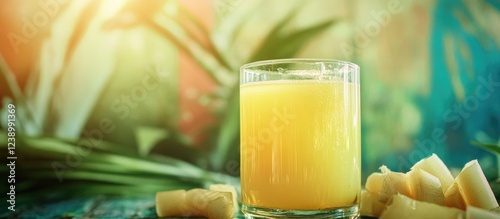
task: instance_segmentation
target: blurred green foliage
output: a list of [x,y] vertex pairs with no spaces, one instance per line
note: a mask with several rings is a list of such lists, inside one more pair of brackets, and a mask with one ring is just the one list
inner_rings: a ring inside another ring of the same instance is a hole
[[[21,194],[31,194],[17,198],[21,202],[43,199],[104,194],[139,196],[163,190],[199,187],[212,183],[229,183],[239,188],[239,89],[238,78],[239,66],[250,61],[294,57],[312,39],[335,24],[336,20],[328,19],[299,28],[291,26],[301,5],[296,4],[267,31],[259,47],[255,49],[249,57],[241,60],[229,51],[221,51],[213,42],[222,40],[232,42],[246,26],[243,19],[236,29],[212,35],[191,12],[175,1],[148,0],[144,1],[101,1],[75,2],[68,4],[50,27],[53,35],[43,43],[37,64],[24,91],[15,81],[15,73],[11,72],[4,61],[0,60],[0,71],[13,95],[4,99],[2,117],[5,119],[7,103],[14,103],[16,107],[16,139],[18,160],[17,191]],[[211,136],[207,140],[208,148],[196,148],[178,127],[179,113],[178,57],[174,56],[179,50],[188,54],[216,84],[216,92],[208,97],[212,101],[220,101],[222,106],[211,112],[217,122],[207,131]],[[147,93],[148,99],[138,103],[142,106],[136,110],[132,105],[120,104],[124,94],[133,94],[141,89],[140,81],[152,82],[153,78],[163,81],[158,88]],[[193,33],[203,33],[209,36],[210,42],[204,43]],[[1,138],[1,147],[5,150],[7,138]],[[9,170],[4,166],[0,169],[4,173]],[[4,130],[0,136],[7,136]]]
[[[16,80],[17,73],[10,70],[4,59],[0,56],[0,76],[10,94],[2,96],[0,148],[6,150],[6,105],[13,102],[16,107],[16,140],[18,192],[30,196],[19,196],[20,201],[102,194],[141,196],[168,189],[202,187],[212,183],[228,183],[239,187],[239,106],[238,71],[242,64],[259,60],[299,57],[347,59],[361,65],[362,137],[363,176],[374,171],[382,164],[397,168],[405,161],[425,157],[415,140],[427,140],[434,129],[443,129],[448,139],[433,150],[455,171],[463,165],[463,160],[479,159],[488,176],[496,176],[496,159],[477,148],[470,147],[471,139],[483,142],[498,142],[498,90],[474,112],[455,129],[443,116],[457,104],[463,106],[465,97],[472,96],[479,83],[476,76],[498,75],[498,37],[488,21],[498,14],[498,2],[483,0],[476,4],[446,0],[436,1],[403,2],[401,14],[390,14],[389,24],[380,24],[377,34],[365,31],[385,9],[388,1],[376,2],[283,0],[279,1],[213,0],[215,27],[211,29],[181,1],[167,0],[137,0],[129,1],[93,0],[89,1],[72,1],[65,5],[46,27],[49,33],[43,41],[25,85],[21,87]],[[188,93],[181,84],[182,68],[183,59],[180,54],[185,54],[202,71],[187,75],[214,83],[214,89],[204,93],[198,90],[192,101],[203,107],[213,121],[207,125],[197,121],[199,128],[193,132],[205,134],[200,145],[183,128],[182,94]],[[352,46],[352,54],[343,54],[341,45]],[[481,146],[495,152],[498,148],[493,144]],[[4,165],[0,170],[2,175],[8,170]]]

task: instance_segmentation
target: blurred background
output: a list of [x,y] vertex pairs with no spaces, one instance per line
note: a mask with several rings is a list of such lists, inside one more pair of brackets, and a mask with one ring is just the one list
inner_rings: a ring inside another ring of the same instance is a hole
[[[362,133],[363,179],[384,164],[396,171],[406,171],[419,160],[435,152],[456,174],[469,160],[478,159],[488,179],[493,183],[499,177],[497,155],[500,136],[500,2],[493,0],[424,0],[420,1],[400,0],[366,1],[332,0],[278,0],[274,1],[256,0],[77,0],[5,0],[0,2],[0,72],[1,150],[7,152],[7,107],[11,102],[16,108],[16,187],[18,203],[30,203],[41,200],[99,195],[144,196],[163,190],[199,187],[212,183],[227,183],[239,186],[239,68],[242,64],[259,60],[298,57],[335,59],[351,61],[361,66]],[[7,166],[1,165],[1,176],[8,176]]]

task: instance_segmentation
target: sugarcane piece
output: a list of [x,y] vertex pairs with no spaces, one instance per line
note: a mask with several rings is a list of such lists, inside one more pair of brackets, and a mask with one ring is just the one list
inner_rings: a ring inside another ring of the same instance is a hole
[[[360,215],[367,216],[375,216],[372,212],[372,204],[374,196],[372,196],[370,192],[364,189],[361,192],[360,204],[359,209]],[[375,194],[375,198],[378,202],[377,196]]]
[[454,183],[454,179],[453,176],[448,168],[444,163],[437,155],[433,153],[432,155],[426,158],[422,159],[418,162],[413,165],[412,170],[417,169],[421,169],[425,171],[438,178],[441,184],[441,188],[443,193],[444,194],[450,186]]
[[197,208],[201,214],[201,216],[205,216],[211,219],[226,219],[233,218],[234,212],[232,200],[232,194],[229,192],[223,192],[213,191],[202,189],[192,189],[187,192],[186,196],[186,200],[190,203],[192,208]]
[[466,204],[476,207],[488,210],[495,208],[499,206],[497,201],[479,164],[476,160],[472,160],[466,164],[462,170],[456,178],[457,183],[460,191],[461,192]]
[[385,174],[381,189],[378,195],[378,199],[381,203],[386,204],[390,201],[393,196],[399,193],[413,198],[411,192],[406,174],[398,172],[393,172],[385,166],[380,167],[382,174]]
[[384,204],[378,201],[378,195],[367,190],[362,189],[361,193],[360,212],[361,215],[366,216],[373,216],[377,217],[383,212],[385,208]]
[[365,187],[369,192],[377,194],[379,193],[382,187],[382,184],[385,176],[381,173],[376,172],[369,175],[365,184]]
[[181,206],[180,203],[185,203],[186,195],[186,190],[172,190],[174,191],[169,191],[157,192],[156,195],[156,211],[158,216],[162,217],[167,216],[171,216],[175,215],[178,216],[182,216],[184,213],[182,208],[181,210]]
[[449,187],[445,194],[445,202],[446,206],[453,207],[464,210],[466,210],[466,204],[462,195],[460,191],[457,183],[456,182]]
[[438,178],[423,170],[418,168],[416,168],[411,170],[411,171],[407,173],[408,179],[412,194],[415,200],[427,202],[436,204],[444,206],[445,204],[445,198],[442,190],[440,181]]
[[489,211],[481,208],[479,208],[472,206],[468,205],[466,211],[466,219],[500,219],[500,214],[497,213],[493,211]]
[[223,192],[230,192],[232,196],[232,200],[233,204],[234,214],[238,214],[237,213],[239,209],[238,205],[238,201],[236,189],[232,186],[227,184],[213,184],[209,186],[209,190]]
[[176,216],[180,217],[199,216],[203,216],[212,219],[228,219],[233,217],[235,211],[234,211],[232,195],[230,192],[222,192],[203,189],[193,189],[188,191],[182,190],[159,192],[156,195],[156,208],[158,217]]
[[447,207],[438,205],[432,203],[417,201],[406,196],[401,194],[396,194],[392,199],[391,203],[387,207],[385,211],[380,215],[379,219],[398,219],[402,218],[409,219],[433,218],[448,219],[452,219],[463,218],[465,213],[464,211],[456,208]]

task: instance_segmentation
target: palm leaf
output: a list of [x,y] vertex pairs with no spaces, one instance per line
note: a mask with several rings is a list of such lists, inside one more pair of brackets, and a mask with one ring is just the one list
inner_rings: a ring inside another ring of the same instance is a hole
[[[207,45],[205,49],[210,53],[218,60],[220,64],[226,68],[231,69],[230,65],[226,59],[218,50],[211,39],[209,38],[210,34],[208,30],[190,11],[185,9],[184,7],[180,6],[180,14],[181,16],[185,16],[187,21],[188,21],[203,35],[208,37],[207,41]],[[187,32],[192,39],[196,39],[195,35],[190,31],[187,31]],[[189,30],[184,26],[186,25],[181,25],[187,30]],[[203,46],[203,44],[200,45]]]
[[[80,14],[74,26],[73,31],[69,39],[68,45],[67,45],[64,59],[64,63],[68,63],[71,59],[73,54],[78,46],[79,43],[83,37],[90,24],[92,20],[91,18],[97,15],[102,1],[98,0],[92,0],[82,9]],[[59,82],[61,80],[56,80],[56,87]]]
[[1,74],[4,78],[7,84],[7,86],[9,90],[12,94],[15,102],[20,103],[24,103],[25,101],[24,96],[17,82],[13,73],[9,68],[2,55],[0,53],[0,72]]
[[[69,7],[65,13],[60,16],[60,20],[71,18],[69,24],[78,28],[66,30],[67,36],[49,39],[43,46],[40,61],[40,73],[33,88],[28,88],[30,97],[33,102],[30,106],[42,114],[33,121],[56,121],[52,131],[60,138],[18,136],[19,148],[15,151],[23,154],[22,160],[25,165],[20,166],[20,173],[35,173],[20,177],[22,191],[37,191],[54,192],[54,188],[43,190],[49,182],[58,181],[51,166],[55,162],[65,163],[68,156],[79,156],[78,151],[80,134],[91,113],[108,83],[109,78],[115,68],[113,44],[104,42],[93,44],[99,40],[89,38],[87,33],[92,32],[98,38],[107,30],[95,24],[102,22],[97,18],[82,20],[86,16],[99,14],[97,7],[104,7],[107,3],[97,4],[95,0],[90,3],[74,3],[86,6],[83,12],[75,7]],[[72,171],[65,174],[64,183],[53,186],[66,195],[71,195],[72,191],[85,189],[86,194],[133,194],[178,188],[185,188],[215,183],[229,183],[239,188],[239,179],[219,172],[208,171],[180,159],[155,154],[153,147],[166,136],[176,141],[180,140],[169,137],[171,133],[157,133],[153,135],[146,130],[138,134],[139,153],[134,149],[102,140],[99,144],[94,144],[92,150]],[[188,54],[200,65],[219,86],[221,92],[219,97],[228,102],[227,108],[220,113],[222,121],[210,159],[215,170],[221,171],[228,159],[237,159],[239,132],[239,90],[236,82],[238,62],[233,58],[231,53],[223,54],[217,48],[214,40],[205,45],[185,26],[159,10],[149,14],[145,13],[139,14],[139,21]],[[262,43],[246,62],[264,59],[294,57],[306,43],[333,24],[334,20],[328,20],[294,31],[286,30],[299,8],[296,8],[276,24]],[[182,14],[197,30],[209,34],[191,14]],[[88,56],[96,53],[87,48],[94,48],[100,46],[100,56]],[[55,24],[53,31],[67,28],[60,22]],[[84,78],[91,78],[95,84],[91,84]],[[158,5],[162,5],[165,1],[157,0]],[[6,171],[6,167],[0,167],[0,172]],[[105,32],[108,37],[115,33]],[[89,72],[96,74],[89,77]],[[95,66],[85,64],[91,63]]]
[[[115,60],[117,47],[116,42],[120,35],[116,32],[110,33],[102,29],[102,22],[110,17],[109,13],[113,14],[112,11],[100,9],[86,29],[85,35],[78,39],[78,47],[72,50],[71,61],[63,68],[63,72],[56,82],[53,94],[50,116],[51,120],[58,121],[52,128],[54,135],[62,138],[74,140],[78,138],[82,132],[85,125],[107,84],[115,68]],[[113,2],[103,2],[102,8],[109,8],[117,4]],[[94,48],[99,48],[100,52],[96,53]]]
[[[89,171],[76,170],[76,171],[66,173],[64,176],[65,180],[78,180],[95,181],[103,183],[113,183],[118,185],[122,185],[137,186],[142,184],[146,184],[150,186],[166,185],[174,183],[183,183],[179,180],[175,180],[177,179],[172,177],[168,177],[148,176],[150,177],[143,176],[139,177],[136,175],[116,173]],[[53,179],[54,172],[50,170],[46,171],[38,171],[31,174],[31,177],[41,179]]]
[[[27,105],[26,99],[19,86],[13,72],[9,68],[2,55],[0,53],[0,73],[4,78],[6,82],[8,89],[11,93],[13,97],[13,101],[15,104],[18,117],[17,122],[18,122],[18,126],[17,130],[25,130],[30,128],[37,129],[29,122],[33,120],[33,116],[30,110],[26,107]],[[0,110],[0,114],[2,116],[6,115],[7,105],[5,108]],[[5,97],[9,100],[11,98]]]
[[229,70],[222,66],[214,56],[214,55],[207,51],[201,46],[199,42],[190,38],[184,27],[183,27],[176,22],[168,18],[162,19],[163,20],[158,19],[154,22],[149,23],[151,27],[159,32],[163,35],[170,39],[174,42],[183,50],[189,54],[194,60],[198,62],[203,69],[211,76],[214,81],[223,87],[227,87],[233,85],[234,81],[234,77]]
[[472,144],[478,147],[488,151],[494,154],[499,155],[500,155],[500,145],[496,144],[488,143],[472,142]]
[[[20,172],[15,177],[21,182],[15,185],[20,194],[29,192],[30,196],[22,196],[22,202],[30,202],[39,198],[56,197],[60,198],[102,195],[120,195],[141,196],[154,194],[154,192],[175,189],[187,189],[205,186],[214,183],[230,184],[239,187],[239,179],[224,174],[206,171],[194,165],[178,159],[163,156],[152,159],[144,157],[140,158],[132,156],[120,155],[121,151],[116,151],[119,145],[102,147],[113,143],[107,143],[95,148],[86,156],[82,156],[82,162],[71,167],[71,171],[66,171],[63,176],[63,183],[59,183],[52,165],[55,161],[69,166],[67,162],[68,156],[78,157],[77,144],[46,137],[38,138],[19,135],[16,139],[19,145],[23,146],[16,149],[16,154],[23,154],[17,160],[24,165],[18,166]],[[0,166],[0,173],[7,174],[7,166]],[[0,138],[1,148],[6,149],[5,138]],[[73,191],[85,190],[84,194]],[[6,136],[4,132],[1,136]],[[154,160],[162,160],[160,162]]]
[[[97,162],[102,162],[109,165],[116,165],[130,171],[140,171],[148,173],[167,175],[190,178],[202,179],[205,177],[203,170],[180,160],[176,160],[172,159],[172,163],[168,164],[159,163],[137,158],[121,155],[117,155],[116,152],[104,153],[106,152],[101,152],[97,151],[90,151],[91,155],[84,156],[84,160],[89,160]],[[38,151],[37,156],[44,156],[50,158],[59,158],[66,155],[81,156],[77,150],[77,146],[51,140],[34,138],[18,138],[18,141],[22,143],[25,147]],[[65,163],[65,159],[55,159],[55,161],[61,161],[61,163]]]
[[50,118],[50,113],[53,101],[54,93],[54,87],[57,87],[59,79],[77,44],[80,38],[79,36],[83,34],[84,29],[79,32],[73,28],[67,28],[73,24],[85,19],[80,16],[80,12],[82,7],[94,5],[101,1],[94,1],[87,5],[88,2],[71,2],[63,7],[65,9],[58,13],[56,18],[49,28],[52,33],[57,32],[57,34],[51,34],[49,39],[43,40],[39,56],[39,60],[34,64],[33,73],[29,75],[27,86],[25,87],[26,105],[21,109],[27,114],[32,113],[25,125],[25,133],[31,135],[37,135],[46,134],[49,129],[47,124],[55,125],[56,118]]
[[218,171],[222,170],[224,165],[228,159],[231,154],[236,154],[238,148],[235,146],[239,145],[240,117],[239,92],[239,87],[235,87],[233,90],[232,95],[228,103],[228,106],[225,113],[226,113],[222,121],[216,143],[214,152],[212,153],[211,160],[213,168]]
[[[314,37],[324,31],[333,24],[336,20],[328,20],[299,30],[289,33],[284,32],[284,28],[287,24],[295,15],[297,11],[293,10],[288,14],[268,33],[264,42],[254,54],[250,58],[248,62],[260,60],[282,58],[287,58],[294,57],[303,47],[303,45]],[[234,87],[222,123],[220,130],[211,159],[214,170],[221,171],[225,163],[227,163],[230,156],[236,154],[238,147],[240,121],[239,120],[239,87]],[[231,159],[238,159],[234,157]]]
[[295,14],[291,14],[282,21],[271,31],[266,40],[260,47],[251,57],[249,62],[261,60],[281,58],[288,58],[292,57],[303,48],[303,46],[311,39],[327,29],[329,27],[337,21],[335,20],[327,20],[323,22],[316,24],[306,28],[289,33],[285,34],[283,32],[283,28],[286,24]]
[[165,139],[169,137],[170,133],[166,130],[164,129],[160,129],[152,127],[141,127],[143,126],[136,128],[136,135],[138,150],[139,155],[142,156],[146,156],[154,147],[160,141]]

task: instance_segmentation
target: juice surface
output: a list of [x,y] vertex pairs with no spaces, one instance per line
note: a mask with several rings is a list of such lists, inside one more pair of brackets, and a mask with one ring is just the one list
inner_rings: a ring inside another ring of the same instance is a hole
[[301,80],[303,81],[279,81],[261,82],[242,85],[240,89],[241,135],[241,180],[243,204],[254,207],[275,208],[292,210],[315,210],[349,206],[359,203],[361,170],[360,153],[360,113],[358,84],[326,81]]

